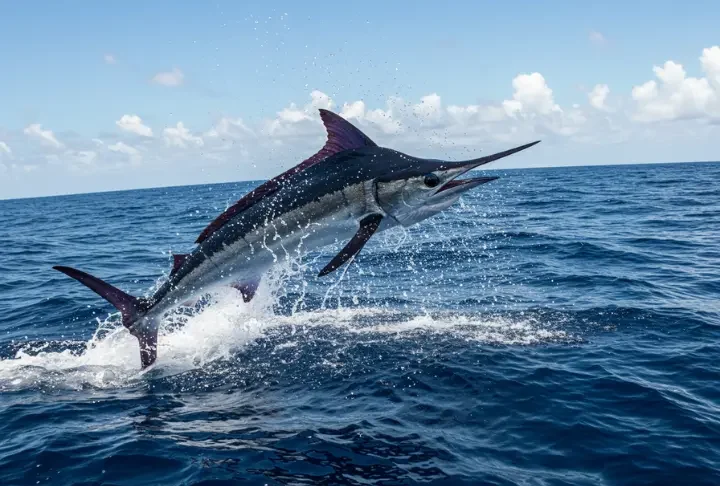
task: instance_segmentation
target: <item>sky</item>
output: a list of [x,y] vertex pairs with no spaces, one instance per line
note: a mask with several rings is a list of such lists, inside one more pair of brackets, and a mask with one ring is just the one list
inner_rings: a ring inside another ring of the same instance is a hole
[[720,160],[720,1],[472,1],[438,2],[219,1],[29,2],[0,3],[0,43],[7,48],[0,49],[0,199],[268,178],[302,161],[320,148],[326,139],[316,109],[334,109],[379,144],[419,156],[456,160],[488,154],[541,138],[539,146],[493,164],[498,169],[576,165]]

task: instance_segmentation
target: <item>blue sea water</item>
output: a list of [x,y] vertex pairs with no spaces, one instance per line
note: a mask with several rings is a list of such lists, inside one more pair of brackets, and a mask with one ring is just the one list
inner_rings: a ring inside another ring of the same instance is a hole
[[447,212],[408,230],[395,230],[374,237],[353,266],[319,280],[315,275],[339,248],[302,256],[278,254],[278,265],[263,283],[255,300],[245,305],[233,289],[220,289],[204,307],[168,319],[161,334],[158,366],[140,374],[137,342],[124,331],[111,307],[83,286],[50,268],[57,264],[76,266],[137,295],[148,294],[168,272],[172,252],[185,252],[205,224],[254,185],[239,183],[0,201],[0,397],[0,484],[249,484],[286,485],[309,484],[432,484],[563,485],[720,484],[720,163],[538,169],[500,172],[501,179],[479,188]]

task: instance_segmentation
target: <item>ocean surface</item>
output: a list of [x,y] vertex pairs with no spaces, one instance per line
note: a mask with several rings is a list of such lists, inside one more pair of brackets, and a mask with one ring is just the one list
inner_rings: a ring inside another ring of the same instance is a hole
[[349,484],[354,485],[447,484],[546,485],[720,485],[720,164],[699,163],[493,171],[502,178],[473,191],[445,213],[408,230],[393,230],[373,237],[353,266],[319,280],[315,275],[340,248],[302,256],[282,255],[251,304],[244,304],[234,289],[221,289],[202,305],[169,318],[161,331],[158,366],[141,374],[137,341],[123,329],[113,308],[83,286],[50,268],[58,264],[79,267],[135,295],[148,295],[169,272],[172,252],[186,252],[205,225],[255,184],[239,183],[0,201],[0,484],[253,485]]

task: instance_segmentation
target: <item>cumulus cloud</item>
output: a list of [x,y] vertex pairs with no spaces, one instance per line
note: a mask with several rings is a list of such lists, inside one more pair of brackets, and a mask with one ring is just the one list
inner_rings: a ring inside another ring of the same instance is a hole
[[244,121],[240,118],[235,119],[227,117],[222,117],[216,124],[215,126],[206,132],[204,136],[208,138],[237,139],[254,136],[253,130],[246,125]]
[[413,112],[418,116],[428,119],[437,118],[441,116],[442,106],[441,98],[437,93],[433,93],[422,97],[419,104],[414,105]]
[[109,144],[107,147],[109,151],[118,155],[119,156],[126,156],[120,159],[133,164],[139,164],[142,160],[142,155],[141,151],[137,148],[133,146],[127,144],[121,141],[119,141],[113,144]]
[[299,109],[295,103],[291,103],[291,105],[278,112],[278,117],[281,122],[293,123],[297,123],[301,121],[310,119],[311,117],[307,110],[303,110]]
[[64,144],[59,141],[51,130],[43,130],[41,124],[36,123],[28,126],[23,130],[24,134],[31,137],[39,140],[44,145],[59,149],[64,147]]
[[395,104],[392,98],[388,102],[388,107],[384,110],[380,108],[366,111],[365,115],[365,119],[379,128],[384,134],[396,134],[403,131],[403,124],[395,117],[393,105]]
[[290,137],[297,136],[309,133],[310,129],[314,124],[319,123],[318,109],[322,108],[331,110],[335,108],[335,103],[330,96],[318,90],[315,90],[310,93],[310,102],[303,107],[299,107],[296,103],[290,103],[290,105],[277,112],[277,117],[271,120],[266,120],[260,132],[265,135],[280,137]]
[[597,84],[593,89],[588,95],[589,101],[591,106],[598,110],[603,111],[612,111],[606,104],[607,97],[610,92],[608,85],[604,84]]
[[138,156],[140,152],[135,148],[120,141],[116,143],[109,145],[108,148],[110,151],[124,154],[132,156]]
[[166,72],[161,72],[156,74],[151,80],[154,83],[169,87],[176,87],[182,85],[184,81],[184,73],[178,68],[173,68],[172,71]]
[[356,119],[360,119],[364,118],[365,112],[365,104],[362,100],[358,100],[350,103],[344,103],[340,113],[342,117],[348,120]]
[[[519,74],[512,82],[513,90],[512,98],[496,104],[478,105],[444,105],[442,98],[438,93],[431,93],[420,98],[419,102],[411,103],[397,97],[389,97],[384,108],[370,109],[363,100],[345,102],[339,110],[340,115],[367,131],[371,138],[392,135],[401,135],[405,144],[430,144],[448,147],[456,146],[474,146],[489,142],[512,142],[549,134],[567,137],[580,134],[589,121],[588,116],[578,107],[563,111],[554,99],[552,90],[541,73]],[[293,103],[277,113],[277,117],[266,122],[261,134],[273,140],[280,141],[288,137],[317,133],[318,116],[313,101],[303,108]],[[311,94],[311,100],[324,100],[325,105],[335,105],[334,101],[321,93],[315,92]]]
[[522,74],[515,77],[512,82],[514,90],[513,99],[504,101],[503,106],[506,112],[509,116],[538,114],[543,115],[547,115],[553,112],[561,111],[560,107],[555,103],[552,90],[547,84],[545,79],[542,74],[535,72],[530,74]]
[[8,171],[22,173],[24,166],[35,166],[42,170],[45,164],[55,170],[71,169],[101,171],[131,162],[141,171],[163,161],[188,164],[203,160],[203,169],[208,171],[223,164],[248,162],[244,176],[248,178],[268,177],[321,146],[324,139],[318,108],[334,110],[360,128],[379,144],[416,154],[444,158],[460,158],[483,151],[487,153],[537,139],[545,140],[547,147],[562,147],[569,152],[586,150],[576,144],[606,145],[650,136],[660,139],[672,133],[711,139],[718,127],[707,123],[701,133],[698,123],[687,125],[687,130],[636,123],[663,120],[698,119],[702,122],[720,123],[720,46],[703,49],[698,63],[703,73],[694,77],[679,63],[670,61],[655,67],[653,79],[619,93],[602,83],[588,89],[586,103],[559,106],[548,80],[539,72],[521,73],[507,81],[507,95],[493,102],[461,104],[448,104],[440,93],[430,91],[418,98],[406,100],[392,95],[379,104],[363,99],[338,100],[319,89],[309,92],[307,99],[276,106],[275,114],[253,123],[234,114],[219,117],[211,126],[198,127],[195,133],[181,121],[156,133],[136,114],[126,114],[114,123],[121,131],[138,137],[117,139],[111,134],[101,134],[99,138],[82,139],[67,134],[61,143],[52,131],[35,124],[25,127],[24,133],[44,146],[45,150],[33,144],[18,143],[11,130],[0,134],[12,147],[0,141],[0,159]]
[[703,71],[705,72],[716,90],[720,90],[720,46],[713,46],[713,47],[704,49],[700,59]]
[[142,119],[137,115],[131,115],[125,114],[115,123],[119,128],[127,132],[146,137],[152,137],[153,133],[151,128],[143,124]]
[[447,110],[450,116],[454,119],[457,124],[463,125],[475,123],[489,123],[502,121],[508,119],[508,115],[504,106],[486,105],[471,105],[462,106],[454,105],[447,106]]
[[[396,134],[403,131],[403,126],[397,118],[395,113],[399,105],[402,105],[403,101],[396,97],[391,97],[387,102],[386,110],[380,108],[368,110],[364,102],[360,100],[344,104],[340,112],[341,116],[349,120],[357,120],[362,125],[369,125],[385,134]],[[430,103],[441,103],[439,96],[434,94],[423,97]],[[419,113],[423,113],[430,114],[431,109],[423,105],[423,100],[416,107]]]
[[333,100],[326,94],[318,90],[311,91],[311,101],[309,107],[315,109],[323,109],[330,110],[334,108],[335,104]]
[[104,56],[104,60],[106,64],[116,64],[117,61],[113,54],[105,54]]
[[[586,127],[592,124],[587,114],[577,107],[563,110],[555,102],[552,91],[541,73],[520,74],[510,83],[508,101],[487,104],[446,105],[439,93],[430,93],[415,100],[407,101],[391,95],[381,106],[369,106],[366,100],[350,100],[339,105],[330,95],[319,90],[311,91],[305,104],[289,103],[272,117],[250,125],[240,117],[224,116],[204,131],[193,132],[183,122],[164,128],[159,137],[136,114],[125,114],[115,123],[122,131],[146,138],[136,144],[112,139],[112,135],[87,140],[69,139],[67,148],[61,155],[56,151],[42,155],[47,163],[79,170],[92,165],[95,171],[117,166],[111,162],[144,162],[143,166],[149,166],[159,161],[195,160],[199,157],[219,165],[231,161],[251,160],[259,167],[276,167],[280,161],[293,160],[291,156],[317,149],[325,138],[317,108],[333,109],[354,123],[380,144],[397,147],[412,152],[432,145],[437,155],[449,156],[449,151],[472,151],[507,147],[511,143],[519,143],[548,136],[581,137],[587,134]],[[53,133],[36,125],[25,129],[51,146],[60,147],[49,140]],[[254,165],[247,177],[272,176]],[[97,164],[100,160],[112,163]],[[508,102],[514,109],[508,110]]]
[[178,122],[176,127],[169,127],[164,129],[163,134],[165,142],[168,147],[172,147],[187,148],[190,144],[201,148],[204,144],[204,141],[202,137],[193,135],[184,125],[183,122]]
[[684,67],[680,64],[670,60],[665,62],[663,66],[655,66],[653,70],[657,79],[648,81],[632,88],[632,99],[636,102],[635,120],[646,122],[705,118],[710,120],[720,118],[720,83],[718,77],[720,73],[720,47],[715,46],[703,50],[700,60],[703,71],[707,77],[689,77]]

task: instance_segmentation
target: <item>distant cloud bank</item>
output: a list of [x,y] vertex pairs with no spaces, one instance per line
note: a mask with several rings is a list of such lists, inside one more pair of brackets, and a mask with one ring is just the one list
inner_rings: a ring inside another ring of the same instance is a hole
[[[449,157],[504,148],[542,138],[555,146],[617,144],[630,140],[661,139],[676,132],[681,125],[700,135],[720,123],[720,45],[702,49],[697,69],[702,75],[689,76],[684,66],[671,60],[652,68],[654,78],[633,87],[611,87],[600,80],[586,95],[586,103],[563,106],[557,101],[549,79],[539,72],[520,73],[509,81],[506,99],[485,103],[447,104],[440,93],[430,93],[413,102],[396,96],[389,96],[382,106],[369,107],[363,99],[339,102],[321,90],[310,91],[308,102],[279,107],[273,116],[249,124],[239,115],[218,117],[212,126],[200,127],[192,120],[181,120],[170,126],[154,126],[137,114],[127,112],[114,122],[115,131],[86,138],[71,132],[56,133],[39,122],[29,124],[21,132],[0,132],[0,171],[6,174],[42,173],[43,166],[85,173],[117,170],[126,167],[163,174],[156,169],[169,164],[193,167],[211,167],[220,164],[247,165],[246,178],[270,177],[278,168],[263,169],[280,154],[289,153],[308,155],[320,146],[324,135],[317,112],[318,108],[332,109],[356,124],[378,143],[410,151],[427,152],[429,148]],[[181,69],[154,75],[151,82],[168,87],[182,86],[185,78]],[[607,42],[602,34],[591,31],[590,38],[594,43]],[[115,64],[115,56],[106,53],[105,62]],[[294,159],[289,156],[286,165],[291,165]]]

